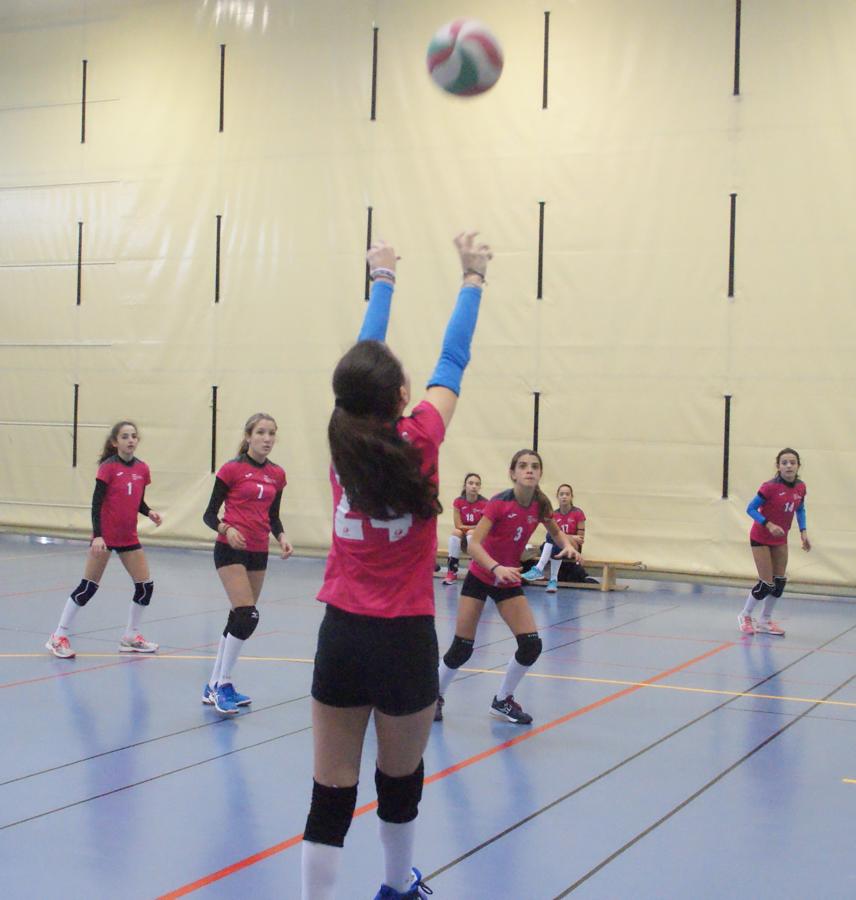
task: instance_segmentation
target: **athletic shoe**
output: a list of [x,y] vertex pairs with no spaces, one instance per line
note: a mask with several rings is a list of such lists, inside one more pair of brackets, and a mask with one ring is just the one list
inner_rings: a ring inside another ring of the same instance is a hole
[[44,646],[54,655],[60,658],[74,658],[76,654],[71,647],[67,636],[59,636],[52,634]]
[[779,636],[785,636],[785,631],[778,623],[768,620],[760,619],[755,625],[755,631],[758,633],[764,633]]
[[224,715],[236,715],[238,711],[236,699],[236,693],[231,682],[224,684],[218,684],[217,688],[214,694],[214,705],[217,711]]
[[[203,690],[202,703],[206,705],[215,705],[215,697],[216,689],[211,689],[207,682]],[[232,686],[235,702],[238,707],[251,705],[252,701],[250,697],[239,692]]]
[[550,578],[546,586],[545,591],[551,593],[555,593],[558,591],[558,587],[557,580]]
[[521,579],[526,582],[532,582],[543,578],[544,576],[542,571],[536,567],[533,567],[528,570],[521,573]]
[[146,641],[140,633],[132,637],[123,637],[120,642],[119,647],[119,652],[155,653],[160,646],[156,643]]
[[415,900],[423,900],[434,892],[422,881],[421,871],[413,866],[411,874],[413,882],[410,888],[404,893],[399,892],[385,884],[382,885],[374,900]]
[[740,632],[747,634],[754,634],[756,631],[755,623],[751,617],[751,616],[740,614],[738,617],[738,624]]
[[506,720],[515,724],[532,724],[532,716],[524,712],[520,704],[515,701],[512,695],[510,695],[500,702],[495,695],[491,704],[490,710],[493,715]]
[[584,583],[593,584],[599,584],[600,582],[595,578],[590,576],[586,576],[583,580]]
[[445,585],[452,585],[456,584],[457,580],[457,572],[455,571],[449,570],[443,579],[442,583]]
[[435,707],[434,719],[432,720],[436,722],[443,721],[443,715],[444,699],[442,696],[438,696]]

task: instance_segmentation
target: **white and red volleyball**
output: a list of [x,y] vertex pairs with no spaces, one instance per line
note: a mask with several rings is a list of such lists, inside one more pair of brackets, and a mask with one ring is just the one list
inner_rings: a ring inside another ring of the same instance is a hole
[[430,42],[427,55],[428,70],[435,83],[446,92],[460,96],[471,96],[483,93],[491,88],[499,79],[503,66],[503,54],[497,38],[480,22],[470,19],[457,19],[440,28]]

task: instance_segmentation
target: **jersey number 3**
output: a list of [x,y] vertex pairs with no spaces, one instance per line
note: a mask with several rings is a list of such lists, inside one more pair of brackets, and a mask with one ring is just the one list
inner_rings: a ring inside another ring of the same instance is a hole
[[[343,539],[361,541],[365,539],[363,519],[347,518],[347,513],[351,511],[345,493],[343,492],[334,516],[334,529],[337,536]],[[372,518],[368,520],[373,529],[387,530],[390,543],[396,542],[406,536],[412,526],[413,520],[412,513],[396,518],[383,520]]]

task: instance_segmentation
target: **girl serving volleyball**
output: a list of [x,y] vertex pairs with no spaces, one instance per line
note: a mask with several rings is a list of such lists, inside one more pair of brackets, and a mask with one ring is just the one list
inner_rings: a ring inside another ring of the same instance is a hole
[[[747,512],[754,521],[750,531],[750,544],[759,579],[750,591],[738,620],[739,630],[745,634],[764,633],[784,637],[784,629],[772,619],[773,608],[784,590],[787,581],[786,574],[788,559],[788,533],[796,515],[803,551],[811,551],[811,545],[806,528],[806,514],[805,507],[806,485],[798,476],[801,460],[798,452],[791,448],[784,448],[776,455],[776,476],[760,486],[756,495],[747,507]],[[756,621],[751,617],[756,605],[762,601],[763,605],[760,618]]]

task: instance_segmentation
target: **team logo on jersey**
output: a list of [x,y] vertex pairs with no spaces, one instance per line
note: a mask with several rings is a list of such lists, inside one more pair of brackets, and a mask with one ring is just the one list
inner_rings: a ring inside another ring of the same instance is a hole
[[510,519],[516,518],[517,517],[517,513],[510,513],[506,516]]
[[250,472],[246,473],[245,473],[244,477],[245,479],[252,478],[254,474],[255,473]]
[[526,521],[530,524],[535,523],[538,521],[537,517],[532,516],[528,516]]

